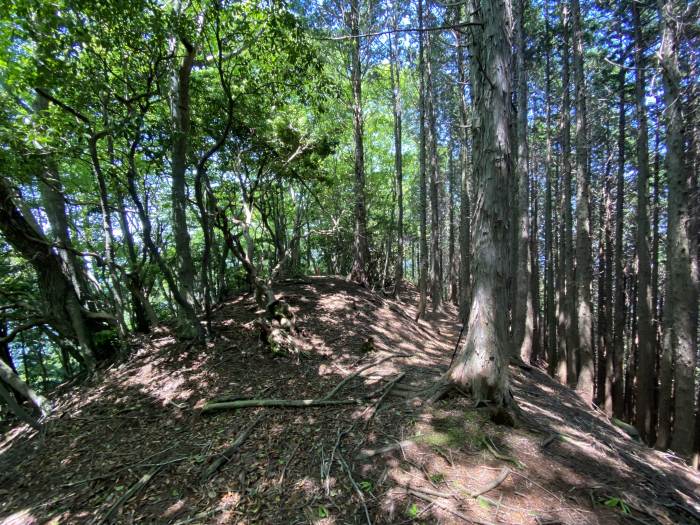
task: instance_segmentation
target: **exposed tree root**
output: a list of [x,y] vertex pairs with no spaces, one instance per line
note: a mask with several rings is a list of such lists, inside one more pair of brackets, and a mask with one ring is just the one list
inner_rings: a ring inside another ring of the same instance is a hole
[[498,476],[491,482],[484,486],[476,492],[472,493],[471,496],[473,498],[477,498],[482,495],[496,488],[502,484],[507,478],[511,471],[508,468],[504,467],[500,472]]
[[218,403],[207,403],[202,409],[202,413],[208,413],[223,410],[256,407],[276,407],[299,408],[311,407],[329,405],[357,404],[361,401],[354,399],[335,400],[313,399],[301,399],[297,400],[277,399],[247,399],[243,400]]

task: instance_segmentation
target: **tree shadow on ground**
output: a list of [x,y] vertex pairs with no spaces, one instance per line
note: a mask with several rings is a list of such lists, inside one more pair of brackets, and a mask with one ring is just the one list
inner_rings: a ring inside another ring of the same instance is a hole
[[[123,503],[108,520],[120,523],[366,523],[365,505],[373,523],[442,523],[463,522],[443,506],[483,521],[534,523],[545,518],[565,523],[615,523],[624,518],[618,510],[591,504],[590,491],[596,499],[620,493],[646,499],[657,508],[666,506],[648,499],[657,482],[648,469],[660,469],[670,501],[683,504],[677,493],[699,487],[698,479],[655,452],[650,458],[613,430],[598,430],[601,422],[570,392],[537,371],[513,373],[514,392],[533,428],[511,430],[493,425],[464,398],[449,399],[427,407],[411,401],[416,392],[430,385],[447,366],[460,329],[452,306],[415,324],[415,291],[408,286],[399,300],[385,298],[338,278],[309,278],[278,283],[276,291],[293,307],[306,345],[302,355],[274,355],[259,346],[254,302],[250,296],[235,297],[216,307],[213,322],[217,337],[203,349],[189,348],[164,328],[136,342],[131,358],[100,373],[100,378],[61,397],[44,435],[24,431],[0,443],[0,523],[99,523],[146,473],[155,473],[147,484]],[[407,373],[373,413],[372,407],[379,397],[358,404],[294,409],[251,408],[205,416],[199,411],[206,400],[225,394],[249,398],[318,399],[361,366],[392,357],[348,382],[335,398],[358,398],[387,384],[401,372]],[[539,443],[552,433],[612,444],[616,452],[613,464],[598,450],[578,447],[558,440],[543,449]],[[242,445],[210,480],[202,480],[201,474],[260,414],[261,419]],[[497,476],[504,465],[512,470],[506,481],[477,501],[464,495],[454,484],[471,493]],[[458,494],[459,498],[435,499],[432,503],[406,493],[407,486]],[[409,440],[406,446],[362,461],[359,452]],[[485,437],[502,456],[511,456],[525,466],[525,470],[496,457],[484,446]],[[687,524],[688,514],[670,507],[668,516]]]

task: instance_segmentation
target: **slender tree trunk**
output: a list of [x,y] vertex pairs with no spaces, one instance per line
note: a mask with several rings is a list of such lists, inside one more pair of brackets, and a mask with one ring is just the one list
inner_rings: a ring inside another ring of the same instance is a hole
[[[402,143],[402,119],[400,62],[395,38],[390,38],[389,44],[391,55],[391,60],[390,64],[391,76],[392,103],[394,123],[394,157],[396,197],[398,206],[397,231],[397,257],[394,272],[394,295],[396,296],[400,293],[400,289],[404,276],[404,226],[403,221],[404,217],[403,200],[403,166]],[[394,16],[392,25],[396,28],[396,16]]]
[[562,284],[560,292],[559,323],[560,338],[558,351],[560,363],[566,366],[558,366],[557,377],[563,384],[576,385],[576,354],[575,350],[576,332],[575,297],[573,255],[572,181],[570,134],[570,90],[569,47],[570,43],[569,30],[569,7],[565,2],[562,6],[561,22],[563,35],[562,56],[562,95],[560,131],[560,138],[562,155],[563,187],[560,192],[561,202],[562,229],[560,255],[560,268]]
[[548,370],[549,374],[554,376],[556,372],[557,356],[557,340],[556,327],[557,321],[555,299],[555,290],[554,269],[555,265],[554,256],[553,197],[552,191],[553,163],[551,129],[551,39],[549,21],[549,1],[545,5],[545,93],[546,115],[545,178],[545,255],[545,317]]
[[583,39],[582,18],[579,0],[572,0],[574,82],[575,86],[576,112],[576,178],[577,182],[576,207],[576,273],[578,346],[577,373],[577,391],[586,402],[592,403],[594,387],[593,338],[593,312],[591,291],[592,275],[592,247],[590,231],[590,174],[588,164],[588,134],[586,89],[584,73]]
[[517,221],[515,226],[518,228],[516,261],[517,267],[514,283],[516,290],[513,308],[513,324],[514,350],[518,352],[517,356],[526,363],[530,362],[533,345],[534,313],[532,304],[531,275],[531,260],[529,232],[530,228],[529,215],[529,158],[527,130],[527,99],[528,95],[525,53],[524,17],[527,4],[525,0],[517,0],[517,8],[516,27],[514,32],[516,55],[516,106],[517,110],[516,129],[517,151],[516,169],[517,185]]
[[[186,213],[188,201],[186,182],[187,158],[190,141],[191,122],[190,109],[190,80],[197,49],[193,44],[183,40],[184,56],[178,70],[173,74],[171,100],[171,115],[173,127],[173,138],[171,156],[171,170],[172,184],[171,189],[172,215],[172,224],[176,255],[179,290],[186,302],[194,306],[196,303],[194,293],[194,263],[192,258]],[[177,42],[174,37],[171,46],[174,53],[178,48]],[[183,312],[183,317],[187,318],[187,313]]]
[[360,34],[360,0],[350,0],[350,17],[351,46],[351,79],[353,98],[354,178],[355,205],[354,216],[355,222],[353,248],[353,261],[350,276],[351,280],[365,286],[369,285],[368,265],[369,261],[369,247],[367,233],[367,225],[365,195],[365,178],[363,132],[362,83],[362,78],[360,54],[361,39]]
[[[441,309],[443,291],[442,286],[443,275],[440,246],[441,228],[441,219],[439,211],[439,190],[440,182],[437,143],[437,121],[432,71],[432,33],[427,32],[425,38],[425,95],[426,131],[426,150],[429,173],[431,218],[430,223],[431,234],[430,239],[430,281],[432,308],[433,312]],[[428,16],[430,26],[433,17]],[[429,0],[427,2],[429,9]]]
[[450,293],[449,294],[449,299],[452,304],[458,304],[458,299],[457,260],[455,248],[456,235],[455,230],[455,207],[456,209],[455,197],[458,191],[456,187],[456,170],[454,164],[454,154],[451,141],[449,157],[448,170],[449,193],[448,198],[449,209],[448,220],[448,241],[449,245],[448,250],[448,276]]
[[427,301],[428,259],[427,226],[427,203],[426,180],[426,135],[425,130],[426,126],[425,107],[425,69],[424,65],[425,59],[424,40],[425,36],[422,30],[424,22],[423,15],[423,0],[418,0],[418,15],[420,32],[419,33],[419,50],[418,65],[419,87],[419,132],[420,136],[419,153],[419,192],[420,242],[419,257],[420,261],[419,280],[419,290],[420,296],[416,319],[417,320],[424,315]]
[[652,318],[649,240],[648,196],[649,174],[648,133],[645,100],[645,61],[643,52],[642,29],[638,2],[632,2],[635,39],[634,59],[636,68],[635,77],[635,96],[638,127],[636,148],[637,156],[637,261],[638,283],[637,299],[638,329],[638,362],[636,380],[636,425],[642,438],[647,441],[652,434],[655,422],[653,418],[653,395],[655,383],[655,341]]
[[[688,179],[684,169],[684,146],[681,89],[681,76],[678,59],[680,52],[680,32],[679,25],[686,4],[677,0],[659,0],[663,30],[659,56],[664,88],[666,137],[666,170],[669,184],[667,242],[667,284],[665,305],[666,309],[664,335],[664,361],[673,362],[675,397],[673,427],[671,448],[688,458],[693,452],[695,423],[694,417],[696,347],[697,325],[695,314],[697,298],[691,275],[691,258],[693,240],[689,238],[689,196]],[[659,442],[668,441],[668,423],[664,421],[664,428],[659,428]],[[669,398],[663,395],[670,392],[670,385],[661,391],[664,408],[669,408]]]
[[612,358],[612,393],[613,415],[618,418],[622,418],[624,409],[623,372],[624,352],[625,314],[625,293],[623,269],[624,254],[623,249],[624,205],[625,190],[624,186],[626,126],[625,87],[625,68],[620,68],[618,93],[620,97],[619,108],[618,143],[618,163],[616,189],[616,209],[615,213],[616,221],[615,244],[614,278],[615,286],[615,307]]
[[[468,130],[469,118],[469,112],[465,89],[467,78],[464,50],[466,42],[461,31],[456,31],[458,85],[459,93],[460,156],[459,160],[460,172],[460,225],[459,229],[460,247],[460,267],[459,308],[460,320],[465,324],[471,298],[471,220],[470,197],[470,177],[468,148],[469,134]],[[463,10],[460,6],[458,13],[462,16]]]
[[499,407],[507,407],[513,402],[508,389],[508,369],[509,343],[506,308],[507,299],[503,278],[510,234],[507,230],[508,201],[502,190],[512,175],[511,149],[509,129],[511,116],[510,55],[511,46],[510,21],[512,17],[510,1],[478,0],[469,6],[471,12],[479,13],[479,19],[483,26],[475,26],[473,37],[468,44],[473,58],[471,71],[475,113],[473,143],[475,186],[474,256],[473,263],[474,279],[469,318],[464,342],[446,375],[448,383],[470,389],[474,398],[494,401]]

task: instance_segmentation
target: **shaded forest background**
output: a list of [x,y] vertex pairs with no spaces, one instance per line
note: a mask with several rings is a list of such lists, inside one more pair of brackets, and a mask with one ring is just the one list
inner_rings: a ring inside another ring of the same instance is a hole
[[[642,440],[697,462],[700,425],[697,373],[700,207],[700,53],[697,3],[676,0],[603,2],[507,0],[503,2],[232,2],[70,1],[4,1],[0,26],[0,391],[4,407],[37,424],[20,404],[28,400],[44,415],[51,411],[47,396],[58,383],[97,371],[103,362],[130,354],[129,338],[166,321],[196,348],[215,336],[210,322],[214,304],[236,292],[251,291],[262,309],[276,308],[275,281],[300,275],[339,274],[391,296],[409,281],[421,290],[420,317],[454,302],[465,324],[478,299],[473,283],[484,281],[483,219],[493,214],[505,250],[490,261],[504,302],[494,304],[506,324],[501,359],[538,365],[617,419],[634,424]],[[492,125],[505,125],[507,147],[489,161]],[[502,113],[489,111],[483,96],[498,89],[507,94]],[[506,58],[503,70],[487,70],[495,53]],[[270,333],[273,349],[284,352],[284,340]],[[493,26],[504,32],[492,41]]]

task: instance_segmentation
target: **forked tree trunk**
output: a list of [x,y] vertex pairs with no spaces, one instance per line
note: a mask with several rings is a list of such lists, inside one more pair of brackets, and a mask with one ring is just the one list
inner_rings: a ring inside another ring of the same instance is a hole
[[473,271],[474,275],[469,317],[465,340],[446,375],[447,383],[469,389],[476,400],[488,400],[503,408],[513,403],[508,387],[508,337],[506,311],[506,292],[503,280],[506,268],[507,244],[510,237],[506,227],[509,212],[507,198],[502,190],[511,176],[511,148],[509,131],[511,115],[510,55],[511,45],[510,23],[511,17],[511,5],[509,0],[478,0],[469,6],[470,12],[478,13],[482,26],[475,26],[469,48],[474,60],[470,63],[475,112],[473,150],[475,185],[473,237],[474,245]]

